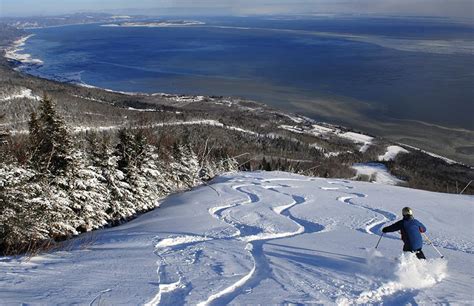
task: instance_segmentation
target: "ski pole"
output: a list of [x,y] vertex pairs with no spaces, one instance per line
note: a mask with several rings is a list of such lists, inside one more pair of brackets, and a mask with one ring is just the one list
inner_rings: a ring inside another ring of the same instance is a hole
[[432,242],[425,233],[422,233],[428,242],[432,245],[435,250],[440,256],[442,258],[444,258],[444,254],[443,256],[437,248],[436,248]]
[[380,237],[375,247],[376,250],[384,234],[383,232],[380,236]]

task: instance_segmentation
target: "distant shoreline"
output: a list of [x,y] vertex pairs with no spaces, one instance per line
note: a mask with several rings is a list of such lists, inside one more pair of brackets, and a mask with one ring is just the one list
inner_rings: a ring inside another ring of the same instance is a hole
[[[105,91],[115,93],[133,96],[136,95],[148,96],[161,95],[173,95],[173,94],[158,92],[154,93],[136,92],[131,92],[108,89],[109,88],[100,87],[82,82],[72,81],[65,81],[60,79],[45,75],[46,76],[39,76],[31,74],[24,70],[26,67],[30,67],[35,68],[44,64],[44,62],[40,59],[33,59],[30,54],[26,53],[17,53],[23,50],[23,46],[26,44],[27,40],[36,35],[37,34],[29,34],[20,37],[16,40],[11,43],[8,47],[4,49],[3,57],[10,62],[14,62],[14,66],[13,70],[26,74],[31,77],[46,79],[52,81],[56,81],[61,83],[73,85],[87,88],[91,88]],[[190,95],[189,96],[198,97],[201,95]]]
[[196,25],[205,25],[206,23],[199,21],[181,21],[177,22],[171,21],[164,21],[162,22],[130,22],[116,23],[112,23],[102,24],[101,27],[144,27],[149,28],[170,27],[193,26]]
[[[23,36],[13,42],[10,46],[5,49],[4,57],[9,60],[13,60],[18,62],[23,65],[32,66],[40,66],[45,63],[41,60],[32,58],[30,54],[26,53],[18,53],[24,50],[23,46],[25,45],[28,39],[35,36],[35,34],[28,34],[30,35]],[[19,67],[21,70],[21,65]]]

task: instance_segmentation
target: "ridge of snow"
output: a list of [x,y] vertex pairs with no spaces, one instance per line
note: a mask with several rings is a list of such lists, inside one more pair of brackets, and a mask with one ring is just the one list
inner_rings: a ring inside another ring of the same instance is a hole
[[[208,119],[201,120],[179,121],[162,122],[140,126],[133,126],[132,129],[149,128],[153,128],[169,126],[190,125],[205,125],[218,127],[260,137],[262,135],[256,132],[238,127],[226,125],[216,120]],[[71,128],[73,133],[79,133],[83,132],[94,131],[98,132],[103,131],[118,130],[123,128],[127,128],[127,124],[123,124],[119,125],[99,126],[75,126]],[[23,130],[11,130],[11,134],[26,134],[30,132],[25,129]]]
[[185,287],[185,284],[184,286],[181,279],[176,282],[167,284],[159,284],[159,291],[155,297],[150,301],[144,304],[146,306],[151,306],[160,305],[161,302],[164,294],[169,293],[173,293],[171,292],[176,291]]
[[196,242],[201,242],[206,241],[212,239],[207,237],[206,237],[187,235],[183,235],[185,236],[168,237],[161,240],[155,245],[155,248],[163,248],[182,245],[191,243]]

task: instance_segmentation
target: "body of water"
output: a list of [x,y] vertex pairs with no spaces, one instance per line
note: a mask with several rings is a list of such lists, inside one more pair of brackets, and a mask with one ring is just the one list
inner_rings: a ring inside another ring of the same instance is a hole
[[189,94],[241,96],[321,119],[343,123],[348,115],[363,120],[421,121],[425,123],[451,128],[474,130],[474,67],[473,26],[436,19],[378,18],[288,18],[217,18],[205,20],[206,25],[183,27],[105,27],[98,25],[83,25],[31,30],[36,35],[28,40],[24,51],[43,61],[45,65],[30,70],[28,73],[63,80],[76,81],[113,90],[151,93],[160,92]]

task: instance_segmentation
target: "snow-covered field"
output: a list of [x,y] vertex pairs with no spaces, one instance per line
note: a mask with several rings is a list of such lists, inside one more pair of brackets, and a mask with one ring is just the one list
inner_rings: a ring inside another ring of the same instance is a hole
[[301,134],[305,134],[319,137],[320,136],[326,136],[331,135],[346,139],[360,145],[359,151],[363,153],[371,146],[374,139],[373,137],[363,134],[359,133],[343,131],[335,126],[324,126],[316,124],[312,124],[311,128],[307,127],[283,125],[278,126],[282,129],[290,131],[294,133]]
[[[213,305],[236,304],[307,304],[311,303],[338,304],[379,303],[399,305],[408,303],[433,304],[438,303],[473,304],[474,254],[473,220],[474,216],[474,197],[442,194],[383,185],[332,179],[311,178],[279,172],[232,173],[214,180],[212,188],[205,186],[167,198],[159,208],[121,226],[83,235],[66,249],[35,257],[25,263],[13,258],[0,258],[0,303],[120,305],[125,304],[173,305],[190,304]],[[430,245],[423,248],[429,260],[422,263],[411,256],[401,256],[401,241],[396,233],[386,235],[381,241],[378,250],[374,249],[382,226],[397,219],[401,208],[408,205],[414,209],[415,216],[427,226],[429,236],[446,258],[442,260]]]
[[368,175],[371,182],[389,185],[399,185],[405,182],[391,174],[385,165],[381,163],[357,163],[352,166],[357,172],[357,175]]
[[9,93],[0,93],[0,102],[6,102],[11,101],[17,99],[28,99],[37,101],[41,100],[41,97],[33,93],[31,89],[25,88],[19,88],[17,91]]
[[389,161],[395,159],[398,154],[403,153],[401,154],[410,153],[407,150],[399,146],[391,145],[393,146],[388,146],[385,154],[378,157],[379,161]]

